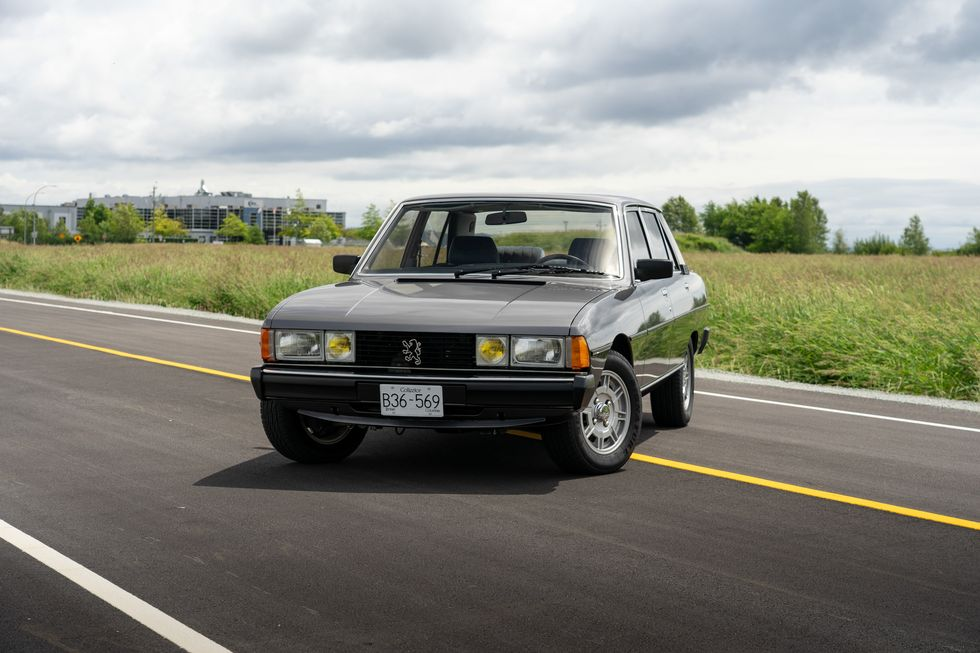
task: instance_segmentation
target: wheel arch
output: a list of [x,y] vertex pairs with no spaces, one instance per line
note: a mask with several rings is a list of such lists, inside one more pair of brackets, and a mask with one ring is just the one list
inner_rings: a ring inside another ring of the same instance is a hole
[[621,355],[627,360],[631,367],[634,365],[634,361],[631,342],[630,338],[624,334],[620,333],[614,339],[610,348],[610,351],[615,351]]

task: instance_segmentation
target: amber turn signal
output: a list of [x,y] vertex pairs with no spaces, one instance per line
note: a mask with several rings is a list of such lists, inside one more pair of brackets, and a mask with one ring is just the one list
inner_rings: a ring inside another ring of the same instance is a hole
[[260,337],[261,347],[261,357],[264,362],[274,362],[274,357],[271,348],[271,330],[266,328],[262,328]]
[[575,370],[586,370],[590,369],[590,352],[585,337],[581,336],[573,336],[571,339],[571,368]]

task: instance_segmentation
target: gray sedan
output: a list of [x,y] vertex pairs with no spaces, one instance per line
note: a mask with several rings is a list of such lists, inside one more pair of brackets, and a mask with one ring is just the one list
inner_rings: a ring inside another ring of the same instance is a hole
[[493,431],[524,429],[539,431],[554,461],[567,472],[592,474],[616,471],[629,459],[639,434],[644,394],[658,425],[685,426],[693,414],[694,356],[705,348],[709,335],[706,291],[702,279],[689,269],[661,213],[647,202],[623,197],[582,195],[454,195],[412,198],[396,207],[362,256],[335,256],[334,269],[350,275],[349,281],[304,291],[282,301],[268,316],[262,328],[262,365],[252,369],[252,384],[261,404],[262,421],[272,445],[287,458],[306,463],[337,462],[355,451],[371,427]]

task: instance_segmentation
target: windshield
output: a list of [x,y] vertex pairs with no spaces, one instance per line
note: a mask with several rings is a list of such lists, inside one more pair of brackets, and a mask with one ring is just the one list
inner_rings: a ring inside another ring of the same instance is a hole
[[534,274],[619,277],[621,273],[618,241],[611,208],[603,207],[516,202],[498,203],[413,205],[404,207],[366,262],[361,273],[451,273],[457,276],[487,274],[494,276],[505,274]]

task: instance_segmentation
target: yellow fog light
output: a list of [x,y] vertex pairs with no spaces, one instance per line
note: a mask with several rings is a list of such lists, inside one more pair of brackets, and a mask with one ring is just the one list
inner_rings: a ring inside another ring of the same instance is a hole
[[477,336],[476,344],[477,356],[477,365],[484,366],[502,366],[506,364],[507,358],[507,338],[504,336]]
[[353,332],[326,332],[325,336],[326,346],[326,360],[334,362],[353,362],[354,358],[354,336]]

